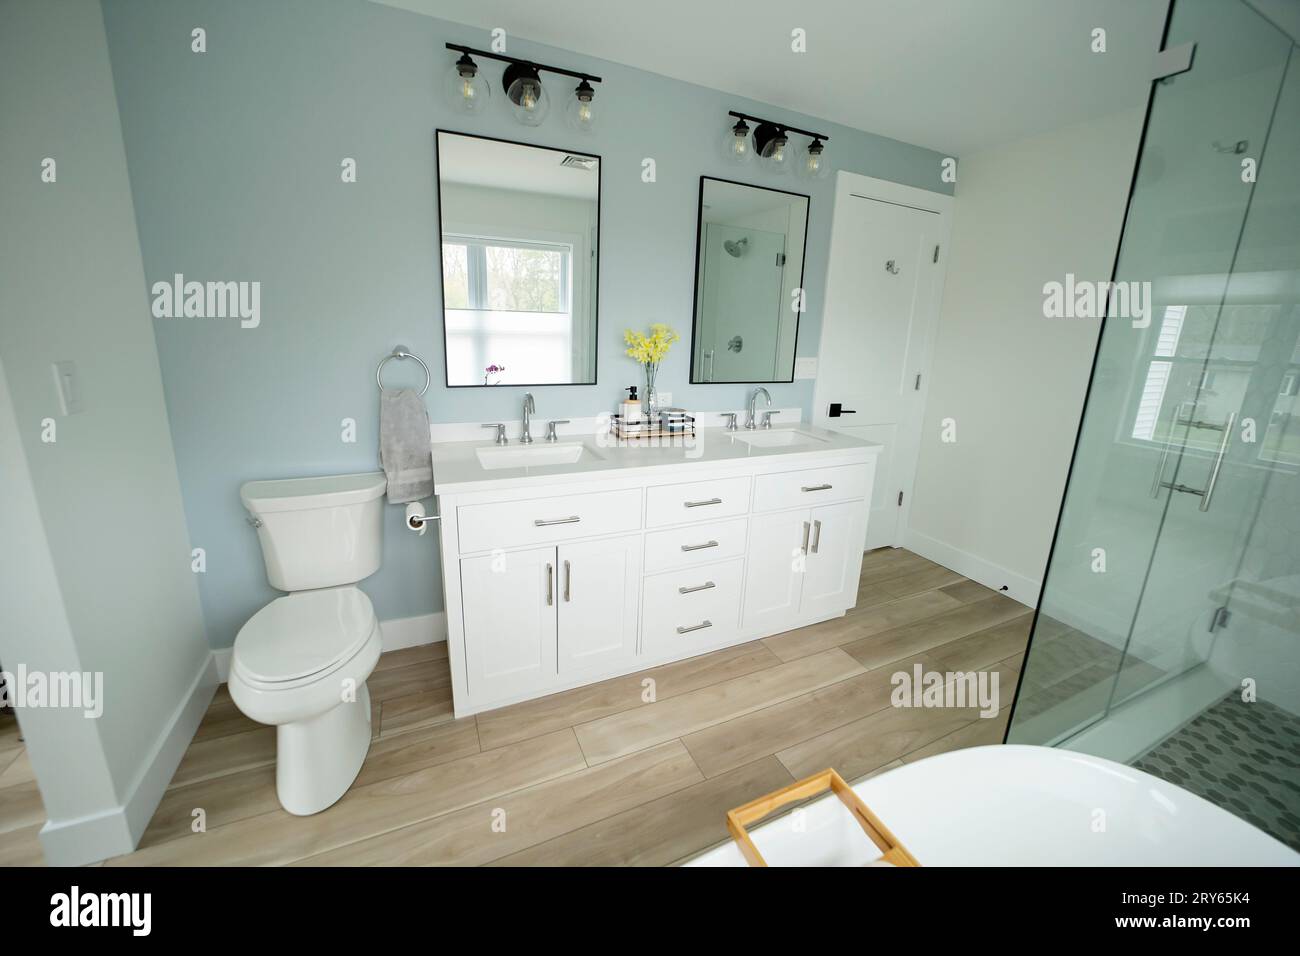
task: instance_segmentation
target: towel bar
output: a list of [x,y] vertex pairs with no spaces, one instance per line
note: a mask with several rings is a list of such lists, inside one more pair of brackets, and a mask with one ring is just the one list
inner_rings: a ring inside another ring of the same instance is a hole
[[382,369],[387,362],[393,359],[403,359],[410,358],[415,360],[424,371],[425,382],[419,393],[422,397],[426,393],[431,381],[431,376],[428,366],[416,355],[408,351],[404,345],[398,345],[379,364],[376,371],[376,380],[379,388],[382,392],[384,388],[382,381]]

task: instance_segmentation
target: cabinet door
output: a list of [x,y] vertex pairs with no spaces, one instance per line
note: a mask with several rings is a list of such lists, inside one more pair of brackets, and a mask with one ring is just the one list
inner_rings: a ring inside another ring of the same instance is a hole
[[557,682],[556,551],[550,547],[461,560],[461,579],[465,654],[468,688],[476,701],[490,701],[537,691]]
[[798,616],[803,557],[802,552],[805,531],[810,531],[808,509],[764,515],[751,521],[749,538],[742,628],[747,631],[775,631]]
[[862,561],[867,507],[864,501],[852,501],[839,504],[821,506],[811,509],[811,533],[799,612],[802,619],[836,614],[855,605]]
[[557,594],[559,629],[558,666],[561,676],[612,668],[636,656],[641,566],[641,535],[631,535],[618,538],[564,545],[558,547]]

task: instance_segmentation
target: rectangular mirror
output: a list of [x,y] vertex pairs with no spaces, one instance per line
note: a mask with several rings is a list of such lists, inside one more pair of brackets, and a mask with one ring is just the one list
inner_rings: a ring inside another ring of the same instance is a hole
[[793,309],[795,292],[802,287],[809,196],[701,176],[697,238],[696,279],[692,347],[692,383],[792,382],[799,313]]
[[593,384],[596,380],[600,159],[596,156],[438,130],[437,147],[446,374],[447,386]]

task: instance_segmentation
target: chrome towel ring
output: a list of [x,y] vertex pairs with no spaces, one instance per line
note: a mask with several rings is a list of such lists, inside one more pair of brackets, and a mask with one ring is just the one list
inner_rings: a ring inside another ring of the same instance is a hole
[[422,397],[426,393],[431,381],[431,376],[428,366],[416,355],[408,351],[404,345],[397,345],[379,364],[376,371],[376,379],[379,389],[383,392],[382,372],[384,365],[391,360],[413,358],[424,371],[425,382],[419,393]]

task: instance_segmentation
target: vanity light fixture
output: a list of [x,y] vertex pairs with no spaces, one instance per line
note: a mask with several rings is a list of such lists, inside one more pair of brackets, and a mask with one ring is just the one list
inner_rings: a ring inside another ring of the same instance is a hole
[[453,65],[447,75],[445,89],[448,104],[457,111],[468,114],[476,114],[483,111],[490,97],[490,86],[480,74],[478,66],[466,51]]
[[[824,134],[791,126],[731,110],[728,115],[737,119],[725,137],[728,158],[739,165],[748,162],[751,155],[756,155],[761,166],[781,176],[794,167],[802,178],[823,179],[828,170],[825,155],[825,144],[830,138]],[[791,133],[808,137],[811,141],[808,145],[797,148],[790,143]],[[752,147],[748,134],[750,122],[756,124],[752,136]]]
[[454,108],[466,113],[479,113],[488,97],[488,84],[482,80],[473,57],[493,59],[507,64],[502,77],[502,86],[516,120],[525,126],[540,126],[549,112],[550,99],[540,77],[541,72],[555,73],[579,80],[572,101],[566,108],[567,119],[574,128],[585,131],[592,129],[595,117],[592,105],[594,90],[591,84],[602,82],[600,77],[447,42],[446,48],[461,54],[448,77],[448,97]]

